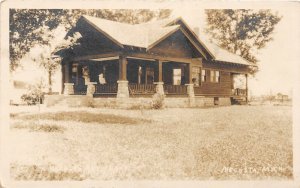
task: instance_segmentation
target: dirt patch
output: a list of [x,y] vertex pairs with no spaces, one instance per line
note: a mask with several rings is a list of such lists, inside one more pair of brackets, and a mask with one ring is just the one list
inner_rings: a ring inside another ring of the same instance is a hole
[[98,114],[88,112],[78,111],[74,111],[72,112],[67,112],[47,113],[34,114],[26,115],[22,115],[12,114],[13,118],[17,119],[26,120],[35,120],[44,119],[56,121],[77,121],[85,123],[92,123],[113,124],[131,124],[146,123],[150,123],[151,121],[143,119],[127,117],[124,116],[107,114],[97,113]]

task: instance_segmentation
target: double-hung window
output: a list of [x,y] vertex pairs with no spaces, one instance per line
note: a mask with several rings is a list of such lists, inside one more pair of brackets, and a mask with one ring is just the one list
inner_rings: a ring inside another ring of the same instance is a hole
[[206,70],[204,69],[202,69],[201,74],[201,82],[206,82],[207,81]]
[[210,82],[219,83],[220,79],[220,72],[219,71],[211,70],[210,73]]

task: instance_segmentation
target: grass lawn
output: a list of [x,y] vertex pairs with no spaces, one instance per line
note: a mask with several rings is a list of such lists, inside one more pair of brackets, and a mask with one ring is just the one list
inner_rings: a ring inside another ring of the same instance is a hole
[[12,145],[11,162],[11,177],[17,180],[151,180],[203,180],[214,179],[219,180],[242,179],[292,179],[293,162],[292,143],[292,108],[288,106],[230,106],[224,107],[201,109],[192,108],[180,109],[146,110],[97,109],[91,108],[69,109],[43,109],[38,114],[36,109],[24,110],[16,109],[11,114],[10,136]]

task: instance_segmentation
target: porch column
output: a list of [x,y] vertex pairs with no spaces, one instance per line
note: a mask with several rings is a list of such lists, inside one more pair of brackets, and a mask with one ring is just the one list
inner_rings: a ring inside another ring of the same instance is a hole
[[246,80],[246,103],[248,103],[248,74],[245,74]]
[[184,84],[187,86],[187,93],[189,97],[189,102],[191,107],[195,106],[195,98],[194,89],[194,85],[192,81],[192,65],[191,63],[186,65],[189,65],[187,66],[188,68],[188,84]]
[[162,61],[160,60],[158,60],[158,74],[159,72],[158,77],[158,82],[163,82],[163,76],[162,65]]
[[69,95],[74,94],[74,83],[72,83],[72,75],[71,77],[72,71],[72,62],[65,62],[64,68],[65,72],[64,71],[65,77],[64,75],[65,80],[64,85],[64,95]]
[[95,92],[96,88],[95,89],[97,82],[88,82],[87,84],[86,82],[87,88],[87,90],[86,95],[89,96],[93,96]]
[[126,57],[122,56],[120,56],[119,59],[119,80],[117,81],[118,85],[117,99],[118,98],[128,98],[129,96],[128,84],[127,77],[127,61]]
[[156,60],[156,61],[158,64],[158,82],[153,83],[156,84],[156,93],[163,95],[164,95],[163,81],[163,77],[162,62],[161,60]]

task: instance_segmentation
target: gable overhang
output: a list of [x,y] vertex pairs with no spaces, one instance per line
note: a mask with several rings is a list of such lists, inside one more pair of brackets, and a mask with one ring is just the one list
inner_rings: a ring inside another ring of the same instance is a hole
[[149,44],[148,48],[145,50],[148,51],[160,43],[167,38],[173,34],[177,31],[181,31],[183,34],[190,42],[196,49],[205,59],[209,59],[208,58],[207,56],[203,51],[195,42],[184,29],[180,26],[181,27],[176,28],[165,35],[163,36],[159,39],[150,45]]
[[179,27],[178,27],[173,30],[169,32],[151,44],[147,46],[149,47],[146,48],[146,51],[148,51],[157,45],[165,39],[172,35],[173,34],[181,28]]
[[117,45],[122,48],[124,48],[123,44],[122,44],[117,40],[107,33],[100,28],[96,25],[87,19],[83,16],[81,18],[87,23],[97,30],[97,31],[101,33]]
[[180,20],[183,24],[189,31],[201,46],[203,46],[203,47],[212,58],[213,59],[215,59],[215,56],[211,53],[207,47],[199,38],[194,32],[188,25],[181,17],[178,18],[173,20],[164,26],[170,26],[175,24],[179,24],[178,23]]

